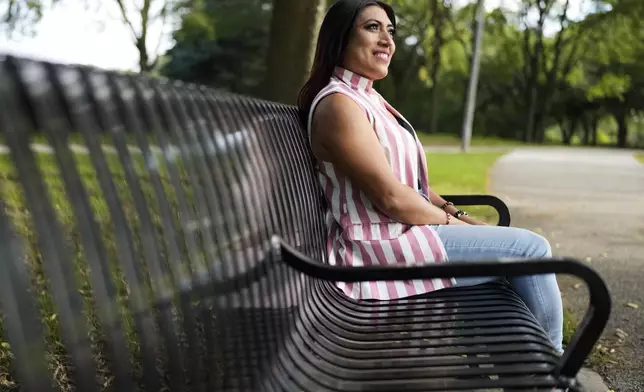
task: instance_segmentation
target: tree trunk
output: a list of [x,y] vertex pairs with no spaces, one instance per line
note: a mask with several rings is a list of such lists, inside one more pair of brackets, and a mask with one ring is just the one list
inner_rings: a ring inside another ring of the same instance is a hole
[[585,146],[588,146],[590,141],[591,129],[590,121],[588,117],[587,116],[583,116],[582,121],[582,127],[583,131],[581,143]]
[[533,141],[540,144],[544,142],[545,138],[545,133],[546,129],[545,124],[545,117],[542,111],[540,111],[535,114],[535,121],[533,129],[534,129],[533,134]]
[[591,123],[591,140],[590,142],[592,146],[597,146],[598,141],[597,139],[598,129],[599,117],[597,116],[593,116]]
[[150,63],[149,56],[147,50],[145,41],[146,39],[144,36],[143,38],[137,39],[136,46],[139,53],[139,69],[141,73],[147,73],[153,70],[152,64]]
[[[150,25],[156,22],[160,22],[162,26],[165,24],[165,17],[158,19],[150,15],[153,0],[144,0],[140,8],[136,7],[141,21],[133,21],[128,12],[129,8],[124,0],[115,0],[121,13],[122,21],[128,26],[133,37],[135,46],[139,55],[138,62],[140,73],[148,73],[152,71],[156,68],[158,57],[154,52],[155,60],[150,60],[150,53],[147,48],[146,44],[148,39],[148,33]],[[140,29],[135,28],[135,23],[140,26]]]
[[432,20],[432,24],[434,31],[434,38],[432,44],[432,61],[431,74],[432,88],[430,133],[434,134],[437,132],[438,124],[438,78],[441,62],[441,50],[444,43],[443,36],[443,25],[444,19],[443,10],[439,4],[439,0],[431,0]]
[[618,137],[617,146],[621,148],[627,147],[627,139],[628,129],[626,111],[624,110],[620,110],[614,114],[615,119],[618,125]]
[[560,119],[562,118],[557,118],[557,122],[559,126],[560,130],[562,143],[566,144],[567,138],[567,133],[568,135],[567,128],[567,120],[566,118]]
[[[565,24],[567,18],[570,0],[566,0],[564,6],[563,11],[559,18],[560,26],[560,31],[556,34],[555,43],[553,47],[554,55],[550,68],[547,67],[547,62],[545,59],[545,52],[542,42],[539,46],[541,50],[540,55],[544,56],[541,62],[541,66],[546,73],[546,82],[544,87],[539,93],[539,103],[536,115],[534,130],[534,140],[541,144],[545,138],[545,120],[550,113],[552,104],[552,99],[556,92],[555,88],[557,79],[561,66],[561,57],[566,29]],[[543,25],[540,25],[540,40],[544,38]],[[577,118],[574,121],[576,126]]]
[[536,111],[538,94],[537,93],[537,87],[533,85],[530,90],[529,102],[527,118],[525,131],[524,136],[524,141],[528,143],[533,141],[533,139],[535,124]]
[[570,146],[578,124],[578,117],[574,117],[566,121],[568,125],[564,127],[563,137],[563,141],[566,145]]
[[438,110],[439,106],[438,102],[439,98],[438,86],[434,85],[432,89],[431,106],[431,116],[430,129],[430,133],[434,134],[438,132]]
[[312,63],[317,39],[317,35],[327,0],[275,0],[274,2],[267,62],[267,70],[263,89],[260,95],[269,100],[293,105],[297,100],[298,93],[308,77]]

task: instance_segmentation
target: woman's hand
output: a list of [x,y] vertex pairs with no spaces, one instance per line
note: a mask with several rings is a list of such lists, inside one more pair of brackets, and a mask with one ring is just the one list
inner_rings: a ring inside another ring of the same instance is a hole
[[468,225],[470,224],[461,219],[458,219],[454,217],[452,217],[449,225]]
[[462,217],[458,218],[459,220],[471,225],[489,225],[488,223],[478,220],[469,216],[460,216]]

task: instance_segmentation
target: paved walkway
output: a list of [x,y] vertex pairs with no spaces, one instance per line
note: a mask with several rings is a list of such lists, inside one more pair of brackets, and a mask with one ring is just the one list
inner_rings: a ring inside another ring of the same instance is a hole
[[[512,212],[513,225],[538,231],[550,240],[555,255],[571,256],[590,263],[607,282],[613,301],[613,311],[601,345],[616,350],[607,357],[617,363],[609,363],[597,369],[604,377],[610,388],[619,392],[644,392],[644,167],[632,157],[632,152],[612,149],[556,148],[519,148],[501,158],[492,170],[490,193],[497,195],[507,202]],[[581,317],[587,305],[586,289],[574,279],[564,276],[559,279],[566,306]]]

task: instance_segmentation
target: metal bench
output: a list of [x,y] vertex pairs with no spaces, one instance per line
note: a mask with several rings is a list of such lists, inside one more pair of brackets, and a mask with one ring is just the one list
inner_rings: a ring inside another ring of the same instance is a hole
[[[0,237],[1,373],[5,369],[5,388],[31,392],[62,391],[282,391],[338,391],[583,390],[574,378],[603,330],[610,311],[610,296],[602,279],[589,267],[572,259],[557,258],[537,261],[495,260],[474,265],[463,262],[417,267],[371,267],[349,268],[325,264],[324,206],[316,184],[311,157],[294,108],[192,85],[5,56],[0,59],[0,130],[5,149],[0,159]],[[562,358],[556,355],[546,336],[522,301],[503,281],[474,287],[437,291],[427,298],[381,302],[352,300],[338,293],[333,281],[391,280],[442,277],[523,275],[553,272],[576,275],[587,283],[590,295],[589,309]],[[509,224],[508,208],[495,196],[448,196],[456,205],[493,205],[499,212],[501,224]]]

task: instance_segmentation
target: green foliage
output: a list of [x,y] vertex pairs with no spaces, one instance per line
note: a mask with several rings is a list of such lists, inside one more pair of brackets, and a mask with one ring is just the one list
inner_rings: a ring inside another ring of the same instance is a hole
[[16,33],[26,35],[31,35],[34,31],[35,26],[43,16],[43,13],[61,0],[5,0],[0,3],[0,32],[10,36]]
[[[480,72],[473,132],[478,135],[544,142],[546,130],[557,129],[561,134],[557,139],[564,141],[579,140],[584,143],[599,142],[601,133],[595,125],[601,120],[613,117],[617,125],[612,143],[642,145],[638,122],[632,120],[644,112],[644,2],[637,0],[585,0],[584,14],[575,14],[580,2],[560,0],[519,0],[514,8],[489,9],[486,15],[480,62]],[[396,9],[398,24],[396,43],[397,49],[387,78],[376,83],[376,88],[418,128],[437,133],[458,135],[461,129],[465,97],[471,62],[476,1],[406,0],[387,0]],[[175,79],[204,84],[239,93],[265,97],[273,95],[263,89],[278,90],[280,83],[266,84],[270,28],[273,15],[273,0],[172,0],[180,9],[181,22],[173,35],[175,45],[161,57],[159,74]],[[33,25],[55,0],[8,0],[9,7],[0,8],[5,20],[25,26]],[[294,54],[284,50],[284,64],[299,64]],[[317,6],[319,0],[302,0],[309,7]],[[289,82],[289,95],[298,82]]]
[[[642,111],[644,73],[644,29],[641,21],[644,14],[644,3],[633,0],[590,0],[590,13],[571,19],[572,7],[563,14],[567,1],[549,0],[540,3],[522,0],[517,12],[504,8],[492,9],[486,14],[474,126],[474,135],[521,139],[533,134],[537,142],[546,142],[545,130],[554,129],[561,133],[556,139],[549,133],[548,140],[575,141],[586,143],[619,142],[622,138],[632,144],[640,141],[633,121],[621,121],[621,117],[633,117]],[[460,133],[473,44],[473,22],[477,4],[473,0],[457,6],[455,1],[389,0],[398,14],[397,48],[387,79],[376,82],[376,88],[420,129],[456,136]],[[242,0],[243,4],[232,7],[225,1],[196,3],[191,13],[185,16],[181,28],[175,33],[176,45],[168,54],[169,61],[163,72],[166,76],[211,85],[241,93],[262,96],[261,81],[266,72],[266,54],[270,13],[270,1]],[[595,125],[599,120],[614,117],[623,126],[609,137]],[[544,33],[539,30],[539,21],[525,19],[526,12],[535,15],[544,14]],[[534,105],[534,121],[527,116]],[[620,139],[617,133],[628,134]],[[540,12],[538,4],[546,6]]]
[[624,94],[631,88],[631,80],[629,75],[618,75],[611,73],[606,73],[601,75],[600,79],[587,90],[587,96],[588,100],[592,101],[597,99],[610,97],[618,99],[620,101],[624,101]]
[[[592,12],[574,20],[569,18],[570,8],[563,20],[564,0],[542,1],[546,34],[540,33],[534,20],[526,22],[525,13],[540,14],[536,2],[520,1],[518,12],[503,8],[492,9],[486,14],[474,126],[474,135],[524,140],[527,134],[529,109],[534,103],[534,134],[538,142],[553,140],[592,143],[618,143],[617,133],[628,133],[627,141],[632,144],[640,140],[631,120],[622,122],[621,132],[615,127],[611,137],[593,125],[603,118],[634,116],[642,110],[644,77],[644,32],[639,16],[644,15],[642,4],[632,0],[606,1],[592,0]],[[398,14],[397,48],[387,79],[376,82],[376,88],[420,129],[458,136],[460,132],[474,38],[472,32],[476,4],[473,0],[458,6],[453,1],[389,0]],[[168,54],[169,61],[163,72],[166,76],[211,85],[241,93],[262,96],[261,82],[266,70],[270,3],[259,0],[243,0],[243,5],[232,7],[225,1],[196,3],[191,13],[185,16],[181,28],[175,33],[176,45]],[[544,136],[547,129],[556,129],[560,136]],[[440,42],[437,33],[436,26],[440,26]],[[530,101],[533,89],[536,101]]]
[[[427,147],[460,147],[461,143],[460,135],[445,133],[437,133],[431,134],[420,132],[419,131],[418,136],[422,144]],[[511,139],[507,139],[491,136],[485,136],[473,135],[471,141],[471,145],[477,147],[505,147],[509,148],[526,145],[525,143]]]
[[[99,229],[100,237],[108,267],[108,277],[115,285],[115,310],[120,317],[130,358],[120,358],[129,362],[134,377],[141,377],[140,340],[135,329],[133,306],[130,299],[134,290],[141,290],[144,300],[153,301],[153,282],[170,279],[166,276],[153,275],[153,270],[147,268],[141,241],[145,234],[140,218],[140,212],[134,202],[123,166],[116,154],[106,154],[107,167],[112,177],[123,210],[127,225],[132,232],[133,257],[139,262],[139,282],[133,282],[126,277],[119,251],[112,214],[98,181],[96,172],[89,156],[84,153],[77,153],[74,157],[83,186],[86,190],[95,221]],[[3,185],[0,191],[0,198],[17,235],[22,241],[25,263],[28,269],[37,310],[42,320],[44,334],[45,360],[58,391],[71,392],[75,390],[71,377],[72,368],[70,358],[62,338],[61,325],[43,264],[47,259],[39,245],[38,232],[31,217],[31,210],[27,208],[24,193],[10,155],[0,155],[0,179]],[[36,164],[41,172],[65,242],[69,247],[74,269],[74,284],[82,300],[83,311],[77,322],[86,326],[95,362],[90,366],[96,366],[100,384],[106,392],[114,389],[113,370],[108,362],[102,324],[98,316],[98,305],[94,297],[90,268],[72,206],[54,156],[46,153],[36,155]],[[132,162],[151,216],[154,233],[162,244],[161,237],[168,234],[164,229],[161,211],[152,183],[151,174],[142,155],[132,154]],[[19,386],[13,378],[12,365],[13,355],[4,335],[2,327],[2,315],[0,311],[0,391],[20,391]],[[165,161],[160,159],[159,176],[165,191],[172,217],[178,227],[179,212],[175,189],[172,185]],[[166,268],[173,268],[180,271],[188,271],[188,256],[179,260],[170,259],[166,252],[162,250],[159,262]],[[195,202],[193,194],[180,159],[174,161],[184,183],[186,199],[190,206]],[[167,371],[167,358],[160,354],[159,361],[159,371]]]
[[171,78],[208,85],[235,92],[255,95],[265,73],[271,10],[271,0],[239,0],[237,1],[206,1],[196,3],[190,12],[183,17],[181,27],[173,34],[176,44],[167,54],[169,60],[161,71],[163,75]]

